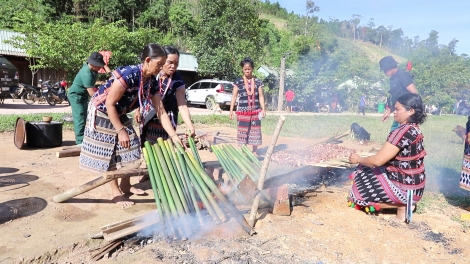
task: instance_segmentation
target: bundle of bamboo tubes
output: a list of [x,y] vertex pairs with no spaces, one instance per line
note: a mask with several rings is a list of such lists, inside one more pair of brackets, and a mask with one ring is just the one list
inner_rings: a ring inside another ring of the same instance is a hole
[[179,144],[173,144],[172,139],[165,140],[159,138],[156,144],[152,145],[148,142],[144,143],[143,153],[146,161],[157,208],[159,216],[164,227],[167,231],[166,234],[182,237],[187,237],[197,230],[198,226],[192,223],[191,219],[197,219],[200,227],[206,223],[207,215],[216,223],[225,222],[227,218],[226,214],[221,205],[231,211],[233,207],[226,198],[219,190],[215,184],[205,171],[192,138],[188,139],[192,153],[186,152],[184,148]]
[[227,175],[229,179],[232,183],[237,184],[247,175],[254,181],[257,181],[259,178],[262,164],[244,144],[241,148],[236,148],[230,144],[220,144],[218,145],[212,145],[211,147],[216,156]]

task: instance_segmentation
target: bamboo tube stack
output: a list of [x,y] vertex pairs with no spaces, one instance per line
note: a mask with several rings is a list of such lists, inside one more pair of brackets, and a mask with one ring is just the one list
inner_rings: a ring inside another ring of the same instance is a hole
[[236,148],[230,144],[219,144],[217,145],[212,145],[211,147],[216,156],[227,175],[229,179],[233,184],[238,184],[247,174],[253,181],[257,181],[259,178],[262,164],[244,144],[241,148]]
[[145,142],[143,152],[147,165],[152,188],[154,193],[157,210],[165,231],[164,235],[171,235],[177,237],[187,237],[197,230],[197,228],[206,224],[208,218],[216,223],[225,222],[227,218],[226,214],[221,205],[232,212],[233,207],[219,190],[212,180],[207,174],[203,168],[202,163],[195,147],[194,140],[190,137],[188,142],[193,153],[187,153],[180,144],[173,144],[172,139],[164,140],[160,137],[153,146],[149,142]]

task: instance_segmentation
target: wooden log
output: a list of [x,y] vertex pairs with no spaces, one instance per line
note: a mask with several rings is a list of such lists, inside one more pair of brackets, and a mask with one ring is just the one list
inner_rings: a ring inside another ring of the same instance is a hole
[[103,177],[107,179],[114,179],[127,177],[144,176],[148,176],[148,169],[146,168],[138,168],[136,169],[127,169],[112,171],[107,172],[103,174]]
[[159,216],[157,210],[155,210],[148,213],[122,221],[101,227],[103,234],[103,236],[106,241],[112,241],[126,236],[140,231],[151,226],[159,223],[160,221]]
[[75,145],[73,146],[66,146],[62,148],[62,150],[75,149],[81,149],[81,146]]
[[133,169],[110,171],[105,173],[101,176],[91,181],[79,186],[64,192],[53,197],[53,202],[60,203],[74,197],[98,187],[106,183],[118,178],[139,176],[143,176],[148,175],[148,170],[140,168],[138,169]]
[[[264,184],[266,177],[267,171],[271,158],[275,146],[284,122],[285,120],[285,116],[281,115],[279,119],[269,146],[262,164],[260,175],[258,182],[258,190],[263,190]],[[253,201],[253,202],[248,222],[249,226],[254,226],[255,219],[257,214],[261,196],[260,192],[258,192]]]
[[56,157],[59,158],[70,157],[79,156],[81,152],[81,148],[71,148],[67,149],[59,151],[56,152]]
[[99,177],[91,181],[79,186],[64,192],[53,197],[53,201],[57,203],[60,203],[76,196],[89,191],[106,183],[114,179],[108,179],[102,176]]

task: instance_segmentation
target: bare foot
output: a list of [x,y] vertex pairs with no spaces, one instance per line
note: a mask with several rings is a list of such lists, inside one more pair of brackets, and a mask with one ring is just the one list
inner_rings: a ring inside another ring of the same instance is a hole
[[122,206],[123,207],[128,207],[134,205],[134,202],[132,201],[127,197],[123,195],[121,195],[113,198],[112,201]]

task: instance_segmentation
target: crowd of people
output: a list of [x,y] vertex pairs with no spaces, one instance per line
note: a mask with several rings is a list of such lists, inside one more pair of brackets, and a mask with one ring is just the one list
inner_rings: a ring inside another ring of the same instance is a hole
[[[186,85],[178,70],[180,52],[174,47],[149,43],[142,51],[139,65],[118,66],[112,72],[99,52],[93,52],[75,78],[70,90],[76,144],[82,147],[79,160],[80,168],[99,173],[116,170],[124,167],[141,165],[141,148],[146,140],[153,145],[158,138],[169,139],[181,144],[181,140],[176,132],[179,114],[191,136],[195,137],[195,129],[187,106],[185,93]],[[238,100],[236,115],[238,126],[238,144],[243,145],[252,145],[253,154],[257,155],[257,147],[262,144],[261,121],[266,115],[262,81],[253,75],[254,63],[250,58],[244,58],[240,64],[243,75],[234,81],[233,97],[230,108],[230,118],[233,119],[235,104]],[[131,194],[144,194],[143,190],[131,186],[129,177],[124,177],[119,182],[115,180],[110,182],[112,201],[123,206],[129,206],[135,203],[128,198]],[[98,88],[94,86],[97,79],[97,73],[103,69],[110,74],[110,78]],[[134,111],[134,121],[139,123],[139,131],[135,131],[131,120],[127,115]]]
[[[118,169],[133,164],[140,164],[142,144],[146,141],[154,144],[157,138],[171,139],[176,143],[181,143],[181,138],[176,134],[179,113],[192,137],[196,134],[185,99],[185,83],[178,71],[179,53],[177,48],[150,43],[143,48],[140,64],[116,67],[113,72],[106,66],[101,55],[96,52],[92,53],[77,75],[69,92],[72,96],[72,105],[76,143],[81,146],[80,167],[99,173]],[[424,138],[419,125],[426,120],[426,109],[409,73],[398,68],[398,64],[391,56],[382,58],[379,63],[381,69],[390,79],[390,95],[382,121],[386,121],[393,113],[394,122],[382,148],[374,155],[365,158],[353,153],[349,158],[350,163],[358,165],[350,176],[353,182],[348,198],[348,206],[369,211],[374,211],[389,207],[397,208],[397,221],[411,221],[412,211],[423,195],[426,179],[424,160],[426,153],[423,142]],[[266,115],[263,81],[253,76],[254,60],[245,57],[240,63],[242,75],[235,80],[229,115],[230,119],[236,118],[238,124],[237,141],[239,145],[251,145],[253,153],[257,154],[258,146],[262,145],[261,121]],[[120,184],[115,180],[110,182],[112,201],[125,206],[133,205],[127,194],[141,194],[145,191],[132,187],[128,178],[122,178]],[[470,191],[470,140],[467,136],[460,186]],[[97,72],[103,68],[110,73],[110,78],[97,89],[93,88]],[[290,112],[295,93],[289,89],[285,95]],[[363,109],[367,103],[367,96],[363,94],[359,103],[359,113],[365,114]],[[135,131],[128,114],[134,110],[134,119],[139,125],[139,132]],[[470,126],[470,120],[467,124],[467,133]]]

